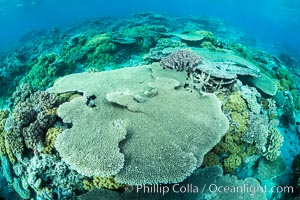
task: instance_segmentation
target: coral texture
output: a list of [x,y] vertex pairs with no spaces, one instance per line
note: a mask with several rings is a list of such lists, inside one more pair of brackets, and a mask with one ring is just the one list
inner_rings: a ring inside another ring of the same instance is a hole
[[172,53],[166,57],[161,60],[161,65],[165,68],[174,69],[177,71],[184,71],[184,70],[189,73],[195,72],[197,65],[201,63],[201,58],[198,56],[193,52],[188,50],[180,50]]
[[[55,146],[64,160],[79,172],[89,176],[98,175],[103,176],[115,175],[115,180],[120,183],[133,184],[144,184],[178,182],[190,175],[193,170],[202,163],[203,157],[220,139],[228,128],[228,120],[222,112],[220,103],[215,95],[209,94],[202,96],[197,93],[191,93],[180,87],[180,83],[172,78],[160,77],[153,78],[151,71],[156,71],[152,68],[161,66],[143,67],[129,68],[115,71],[92,74],[86,73],[68,76],[57,82],[48,92],[84,91],[84,97],[75,98],[70,102],[61,105],[58,110],[59,116],[67,123],[73,123],[72,128],[65,131],[57,137]],[[93,107],[87,106],[87,96],[96,96]],[[122,123],[115,122],[121,119]]]
[[[181,183],[176,185],[159,185],[160,188],[166,187],[174,189],[169,191],[163,194],[162,192],[147,192],[147,189],[143,190],[133,187],[132,191],[123,193],[119,193],[108,190],[98,189],[93,190],[79,197],[80,200],[89,200],[112,199],[120,200],[125,199],[141,199],[145,200],[158,199],[170,200],[179,199],[211,199],[226,200],[230,199],[245,200],[266,200],[266,194],[259,189],[261,186],[259,182],[254,178],[248,178],[240,180],[235,176],[224,176],[222,169],[219,166],[209,167],[202,169],[197,170],[194,174]],[[224,187],[218,187],[221,192],[217,192],[217,186],[226,186],[226,189],[220,189]],[[180,188],[184,189],[190,192],[180,192],[179,190]],[[151,186],[143,186],[147,187],[151,188]],[[153,185],[151,189],[155,189]],[[250,192],[249,188],[253,188]]]
[[[57,96],[53,94],[48,93],[44,91],[38,91],[31,93],[32,89],[26,86],[22,86],[16,93],[11,101],[18,104],[10,106],[13,108],[12,115],[12,125],[7,132],[6,137],[7,143],[9,147],[15,155],[19,155],[24,152],[25,148],[37,150],[40,145],[41,147],[46,133],[49,128],[53,125],[56,120],[56,111],[54,108],[57,104]],[[24,89],[24,93],[20,92]],[[18,97],[19,94],[22,97]],[[22,94],[26,94],[25,96]]]

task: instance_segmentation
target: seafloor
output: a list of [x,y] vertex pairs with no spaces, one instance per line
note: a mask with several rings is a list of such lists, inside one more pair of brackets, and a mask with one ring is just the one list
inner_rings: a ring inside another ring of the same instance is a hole
[[140,13],[126,19],[103,18],[83,21],[67,27],[55,27],[50,30],[35,30],[24,35],[16,48],[2,51],[0,55],[0,154],[1,158],[0,197],[7,199],[198,199],[244,199],[300,199],[300,117],[299,62],[289,52],[274,48],[246,35],[218,19],[207,17],[169,17],[154,13]]

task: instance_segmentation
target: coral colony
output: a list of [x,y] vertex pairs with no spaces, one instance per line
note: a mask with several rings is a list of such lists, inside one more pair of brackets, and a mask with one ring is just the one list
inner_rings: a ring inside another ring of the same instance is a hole
[[109,18],[89,20],[75,24],[63,30],[57,28],[47,31],[32,31],[23,36],[17,49],[8,51],[0,55],[1,108],[0,113],[1,196],[10,199],[111,199],[246,199],[286,199],[299,197],[300,173],[300,111],[299,78],[286,55],[275,56],[256,49],[236,30],[215,19],[205,18],[172,18],[153,13],[139,13],[128,19],[119,20]]

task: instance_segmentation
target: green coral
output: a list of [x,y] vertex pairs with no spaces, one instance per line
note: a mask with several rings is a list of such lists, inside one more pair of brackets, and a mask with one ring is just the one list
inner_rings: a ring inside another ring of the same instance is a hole
[[219,156],[215,153],[212,151],[211,151],[205,155],[202,165],[205,166],[212,166],[220,164],[219,160]]
[[239,134],[240,134],[246,131],[247,130],[249,115],[247,111],[245,111],[240,113],[238,112],[232,112],[231,115],[232,124],[232,128],[234,128],[234,132],[238,133]]
[[60,59],[58,55],[54,53],[50,53],[45,55],[40,55],[42,56],[38,57],[37,62],[33,65],[31,69],[26,76],[21,79],[20,84],[25,83],[30,83],[34,88],[38,89],[43,90],[51,86],[56,79],[60,76],[64,75],[71,72],[72,70],[72,66],[67,63],[61,59]]
[[67,61],[66,62],[70,63],[74,63],[82,60],[85,55],[87,52],[87,50],[83,48],[87,40],[87,36],[83,35],[78,35],[71,38],[71,41],[68,37],[67,39],[68,40],[63,42],[63,46],[60,54],[63,59]]
[[7,133],[4,128],[6,122],[6,118],[8,117],[9,112],[6,110],[0,110],[0,156],[7,156],[10,162],[13,164],[17,161],[16,160],[13,154],[10,146],[7,139]]
[[291,92],[293,97],[294,107],[295,109],[300,110],[300,91],[298,90],[294,90]]
[[293,77],[289,71],[290,70],[284,69],[279,69],[276,75],[279,82],[279,88],[277,88],[281,91],[285,91],[290,90],[290,91],[295,89],[296,85],[295,86],[295,81]]
[[247,110],[247,105],[245,101],[238,92],[233,92],[228,98],[228,99],[225,104],[223,108],[226,111],[232,111],[239,112],[239,113],[243,112]]
[[232,155],[228,155],[230,156],[224,159],[224,161],[223,168],[225,173],[229,173],[236,169],[238,167],[242,164],[242,159],[239,155],[235,154],[230,154]]
[[88,40],[83,48],[88,50],[87,54],[86,55],[86,60],[85,60],[87,69],[88,68],[95,68],[100,71],[103,71],[105,66],[106,65],[112,61],[113,61],[113,54],[115,51],[117,47],[116,46],[112,41],[111,35],[107,34],[98,34]]
[[115,181],[113,176],[105,177],[93,176],[92,180],[85,179],[82,183],[83,183],[83,189],[87,191],[90,191],[96,188],[102,188],[114,190],[114,189],[118,189],[124,186],[125,185],[120,184]]
[[124,186],[125,185],[120,184],[116,182],[113,176],[105,177],[93,176],[93,178],[90,182],[90,180],[83,180],[83,188],[88,191],[93,190],[95,188],[102,188],[114,190],[112,189],[118,189]]
[[115,58],[113,56],[116,51],[117,47],[112,41],[111,35],[107,33],[103,34],[104,33],[95,33],[91,36],[80,35],[73,38],[70,42],[65,42],[64,47],[61,53],[62,58],[68,61],[68,63],[72,63],[76,66],[76,63],[83,63],[87,70],[93,68],[99,71],[104,71],[105,66],[113,62]]
[[133,38],[136,39],[137,43],[136,41],[135,51],[140,52],[148,52],[150,48],[155,46],[157,41],[162,38],[160,36],[160,34],[156,31],[159,31],[164,28],[163,26],[155,25],[139,25],[141,26],[136,26],[128,27],[123,29],[121,34],[125,37],[129,38]]
[[234,51],[236,55],[240,56],[252,62],[256,62],[255,61],[248,48],[240,44],[229,44],[228,47],[230,50]]
[[195,31],[195,33],[202,35],[204,37],[200,44],[200,47],[203,48],[207,48],[213,50],[220,50],[222,49],[218,48],[218,43],[219,43],[217,39],[215,38],[213,33],[209,31],[201,30],[203,31]]

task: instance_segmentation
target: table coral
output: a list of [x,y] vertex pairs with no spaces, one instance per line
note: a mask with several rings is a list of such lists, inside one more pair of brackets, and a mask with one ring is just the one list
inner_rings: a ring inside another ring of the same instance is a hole
[[[195,168],[201,164],[205,153],[215,145],[228,128],[228,122],[221,110],[220,103],[216,96],[209,94],[202,96],[197,93],[190,93],[183,88],[179,89],[180,82],[170,78],[162,77],[154,79],[150,67],[135,67],[126,69],[90,74],[86,73],[78,74],[81,78],[75,75],[67,76],[65,81],[59,80],[49,92],[75,91],[79,88],[85,88],[84,97],[79,97],[59,107],[58,112],[59,116],[63,118],[64,122],[73,124],[72,128],[65,131],[57,137],[55,146],[64,160],[81,173],[88,175],[115,175],[115,180],[120,183],[130,184],[179,182],[189,175]],[[96,95],[93,108],[86,106],[86,97]],[[116,123],[110,120],[120,120],[124,121],[121,126],[115,127],[111,126]],[[156,95],[147,96],[147,91],[157,90]],[[135,95],[142,96],[145,101],[139,101]],[[94,87],[90,87],[89,81],[93,82]],[[100,119],[102,126],[97,126]],[[89,147],[89,149],[81,148],[77,147]],[[169,73],[179,73],[171,71]]]

